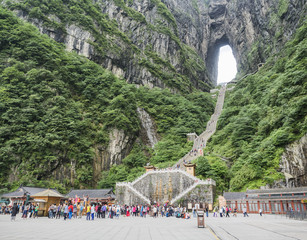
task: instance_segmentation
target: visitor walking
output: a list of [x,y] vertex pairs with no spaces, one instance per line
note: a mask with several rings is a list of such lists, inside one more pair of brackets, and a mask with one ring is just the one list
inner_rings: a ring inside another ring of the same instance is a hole
[[247,208],[245,207],[243,207],[243,213],[244,217],[249,217],[247,213]]
[[90,220],[91,208],[90,204],[89,206],[88,204],[86,211],[87,215],[86,220]]
[[237,217],[237,208],[235,207],[234,209],[233,216]]
[[230,217],[229,214],[229,209],[226,205],[226,210],[225,208],[226,213],[226,217]]
[[65,204],[64,209],[64,220],[66,220],[69,212],[68,206],[69,205]]
[[218,216],[217,212],[218,210],[217,206],[215,206],[213,210],[213,217],[217,217]]
[[15,221],[16,217],[17,214],[19,209],[18,208],[17,203],[14,203],[13,208],[12,206],[11,217],[11,221]]
[[221,207],[219,211],[220,215],[220,217],[223,217],[223,208]]
[[38,214],[39,206],[37,203],[34,209],[34,214],[33,218],[38,218]]
[[94,220],[95,210],[95,208],[94,203],[91,208],[91,220]]
[[262,216],[262,209],[260,207],[259,212],[260,216]]
[[79,211],[79,218],[82,218],[82,213],[84,208],[83,204],[78,205],[80,206]]

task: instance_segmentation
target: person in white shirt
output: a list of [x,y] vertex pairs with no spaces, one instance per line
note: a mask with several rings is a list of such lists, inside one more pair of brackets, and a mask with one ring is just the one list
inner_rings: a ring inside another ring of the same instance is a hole
[[91,207],[91,220],[94,220],[95,210],[95,208],[94,203]]

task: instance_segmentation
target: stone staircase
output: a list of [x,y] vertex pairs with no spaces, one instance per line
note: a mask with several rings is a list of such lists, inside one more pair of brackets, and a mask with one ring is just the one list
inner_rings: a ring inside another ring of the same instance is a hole
[[184,162],[188,162],[192,161],[200,156],[199,150],[204,150],[202,149],[206,147],[207,142],[214,133],[215,133],[217,125],[217,122],[223,108],[224,100],[227,87],[226,85],[223,85],[220,90],[219,93],[214,113],[211,117],[207,124],[206,129],[206,130],[197,137],[194,141],[193,147],[191,151],[188,153],[176,163],[173,167],[173,168],[177,168],[177,165],[179,165],[180,169],[184,169]]
[[[203,180],[191,175],[184,170],[184,162],[189,162],[195,159],[200,156],[199,150],[202,150],[206,145],[211,136],[215,133],[218,119],[221,113],[223,107],[226,89],[226,86],[222,86],[219,93],[214,113],[207,124],[206,130],[195,139],[192,150],[177,162],[173,167],[166,169],[160,169],[153,171],[149,171],[145,173],[130,183],[125,182],[117,183],[116,184],[117,187],[124,187],[146,203],[151,204],[150,199],[136,189],[136,184],[143,180],[147,176],[151,174],[157,174],[172,173],[176,172],[184,175],[191,179],[194,183],[188,187],[176,196],[171,199],[170,202],[172,205],[185,196],[185,195],[194,190],[195,187],[201,185],[216,185],[215,181],[211,179]],[[178,163],[180,165],[180,169],[177,168]]]
[[116,183],[116,186],[122,187],[126,187],[131,191],[137,196],[141,199],[148,204],[152,204],[151,203],[150,199],[149,199],[141,193],[130,184],[132,183],[122,182],[120,183]]

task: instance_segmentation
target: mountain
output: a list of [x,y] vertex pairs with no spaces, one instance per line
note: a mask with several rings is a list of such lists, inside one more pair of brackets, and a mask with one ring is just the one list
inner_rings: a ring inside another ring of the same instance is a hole
[[[277,173],[281,171],[276,163],[260,166],[259,173],[238,186],[232,187],[237,174],[246,167],[245,160],[252,156],[252,150],[243,155],[244,145],[231,145],[226,151],[223,144],[231,138],[239,142],[243,122],[248,125],[247,137],[242,140],[258,138],[258,123],[270,113],[275,116],[285,106],[282,100],[277,107],[265,98],[274,98],[275,86],[281,86],[277,90],[291,95],[287,100],[302,102],[306,85],[301,80],[284,82],[295,70],[294,63],[298,64],[298,75],[304,77],[305,43],[306,2],[302,0],[239,1],[231,0],[145,0],[95,0],[71,1],[63,0],[41,1],[31,0],[17,1],[1,1],[1,66],[0,70],[1,90],[1,129],[0,133],[1,149],[1,188],[15,188],[19,183],[49,184],[64,188],[74,187],[111,186],[117,181],[131,180],[142,173],[142,167],[147,161],[164,166],[172,164],[186,153],[191,146],[186,141],[185,134],[191,132],[202,133],[214,108],[214,100],[206,92],[216,84],[218,52],[221,45],[230,44],[238,65],[237,86],[226,98],[226,108],[219,123],[219,130],[209,146],[214,160],[219,154],[231,158],[231,170],[225,181],[225,189],[230,184],[232,189],[242,189],[257,181],[253,186],[271,183],[272,179],[260,181],[272,169]],[[277,162],[285,146],[303,136],[304,127],[283,128],[283,132],[292,135],[277,146],[279,155],[273,161]],[[251,111],[260,108],[257,117],[242,121],[238,119],[234,128],[229,133],[227,126],[241,112]],[[264,136],[252,144],[260,144],[284,123],[283,117],[277,118],[276,125],[265,130]],[[306,114],[302,112],[294,120],[300,127]],[[277,174],[274,181],[282,176]],[[266,161],[273,162],[269,156]]]

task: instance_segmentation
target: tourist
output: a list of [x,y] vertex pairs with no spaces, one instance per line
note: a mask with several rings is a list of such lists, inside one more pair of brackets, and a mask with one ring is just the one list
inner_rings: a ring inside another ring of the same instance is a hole
[[260,207],[259,212],[260,216],[262,216],[262,209]]
[[56,210],[56,219],[60,219],[62,206],[60,205],[62,204],[59,204]]
[[117,205],[116,210],[116,218],[118,219],[120,215],[121,209],[119,205]]
[[234,209],[233,216],[237,217],[237,208],[235,207]]
[[207,205],[205,209],[206,215],[207,218],[209,215],[209,210]]
[[217,217],[218,213],[217,215],[217,206],[215,206],[213,210],[213,217]]
[[79,204],[79,218],[82,218],[82,215],[84,207],[83,204]]
[[130,215],[130,207],[128,205],[126,208],[126,217],[129,217]]
[[38,214],[39,206],[37,203],[34,209],[34,214],[33,218],[36,218],[34,217],[38,218]]
[[11,217],[11,221],[15,221],[17,213],[18,213],[18,208],[17,203],[14,203],[13,208],[12,206]]
[[116,209],[114,205],[110,206],[110,218],[113,219],[114,214],[115,216]]
[[230,211],[228,207],[226,205],[226,210],[225,208],[226,213],[226,217],[230,217],[229,213]]
[[87,215],[86,220],[90,220],[91,208],[91,206],[89,205],[87,205],[86,212]]
[[157,209],[155,205],[153,208],[153,217],[156,218],[157,214]]
[[48,209],[48,218],[52,218],[51,219],[53,218],[52,205],[50,205]]
[[102,207],[102,218],[105,218],[106,213],[107,209],[107,207],[105,203]]
[[161,211],[161,216],[164,217],[165,213],[165,208],[166,207],[162,206]]
[[74,208],[72,204],[70,204],[68,208],[69,212],[69,217],[67,218],[71,219],[72,217],[73,212],[73,208]]
[[22,218],[25,219],[27,218],[28,208],[28,203],[27,205],[23,205],[23,213]]
[[67,217],[69,212],[68,206],[69,205],[65,204],[64,211],[64,219],[65,221]]
[[220,215],[220,217],[223,217],[223,208],[221,207],[219,211]]
[[95,210],[95,205],[93,204],[90,211],[91,213],[91,220],[94,220]]
[[102,207],[100,203],[99,204],[98,203],[96,207],[97,209],[97,218],[101,218],[102,213],[101,208],[102,210]]
[[249,217],[247,213],[247,208],[245,207],[243,207],[243,213],[244,217]]
[[77,207],[76,202],[73,207],[73,217],[76,218],[77,218]]

